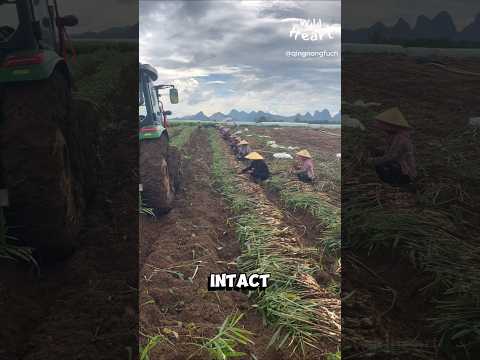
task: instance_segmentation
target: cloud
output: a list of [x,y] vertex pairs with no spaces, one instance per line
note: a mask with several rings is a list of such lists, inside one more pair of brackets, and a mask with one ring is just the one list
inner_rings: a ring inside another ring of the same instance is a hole
[[233,108],[246,111],[261,110],[290,115],[327,108],[334,114],[340,109],[340,57],[308,58],[289,58],[284,53],[289,50],[340,51],[340,33],[336,31],[334,39],[325,38],[321,41],[311,41],[295,40],[289,36],[292,26],[299,23],[301,19],[320,19],[339,28],[340,18],[340,1],[219,1],[164,1],[160,2],[140,1],[140,61],[152,64],[159,72],[161,81],[183,85],[183,89],[179,87],[180,104],[167,106],[177,116],[188,115],[201,110],[208,114],[220,111],[229,111]]

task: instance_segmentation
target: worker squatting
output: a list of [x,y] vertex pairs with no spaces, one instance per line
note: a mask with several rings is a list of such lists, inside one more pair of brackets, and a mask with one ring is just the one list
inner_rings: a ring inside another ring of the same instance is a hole
[[[395,107],[386,110],[375,116],[372,128],[374,138],[387,140],[387,147],[372,147],[369,151],[370,156],[364,160],[364,165],[373,167],[381,181],[394,187],[400,187],[408,192],[416,193],[416,179],[417,175],[414,146],[411,134],[414,131],[399,108]],[[271,175],[267,164],[264,158],[259,152],[252,149],[247,141],[231,133],[230,129],[220,125],[219,130],[222,136],[230,145],[238,160],[243,161],[247,160],[251,163],[240,172],[249,174],[254,182],[260,183],[268,179]],[[288,173],[295,176],[301,181],[314,184],[316,181],[312,156],[306,148],[296,153],[297,161]]]
[[[267,164],[263,156],[258,151],[253,151],[249,144],[249,142],[231,133],[227,127],[221,126],[219,129],[221,135],[229,144],[236,156],[237,160],[243,161],[246,160],[250,161],[249,165],[240,172],[243,173],[248,173],[254,182],[259,183],[268,179],[271,175]],[[314,180],[314,170],[312,157],[309,151],[304,149],[296,153],[297,157],[297,161],[290,171],[291,174],[295,174],[301,181],[312,183]]]

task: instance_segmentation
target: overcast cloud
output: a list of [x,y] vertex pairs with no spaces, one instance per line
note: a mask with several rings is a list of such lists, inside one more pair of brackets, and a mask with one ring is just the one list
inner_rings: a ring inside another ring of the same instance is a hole
[[[340,22],[341,10],[340,1],[213,1],[140,1],[140,61],[154,65],[160,74],[159,83],[173,83],[179,88],[180,104],[166,106],[177,116],[190,115],[202,110],[208,115],[218,111],[227,112],[233,109],[248,111],[261,110],[279,114],[290,115],[327,109],[336,114],[340,108],[340,56],[332,57],[293,58],[285,55],[286,50],[340,51]],[[322,40],[313,41],[295,40],[289,37],[291,26],[300,24],[300,19],[311,19],[322,20],[324,27],[328,26],[332,39],[325,33]]]

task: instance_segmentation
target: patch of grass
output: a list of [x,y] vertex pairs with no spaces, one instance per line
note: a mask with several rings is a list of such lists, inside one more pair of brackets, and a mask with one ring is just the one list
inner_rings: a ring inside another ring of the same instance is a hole
[[320,244],[325,252],[331,255],[338,254],[341,246],[341,222],[340,209],[330,204],[318,193],[312,191],[307,193],[294,185],[288,185],[285,178],[277,177],[273,177],[266,184],[269,190],[273,191],[279,194],[281,200],[286,207],[294,211],[299,209],[308,213],[321,224],[323,225],[323,230],[320,239]]
[[14,243],[19,240],[14,237],[8,235],[8,229],[2,208],[0,208],[0,259],[5,259],[15,261],[25,261],[34,265],[38,268],[38,264],[33,256],[33,249],[29,247],[19,246]]
[[147,336],[147,342],[143,347],[141,344],[139,351],[139,360],[151,360],[150,355],[151,351],[159,344],[164,342],[168,343],[172,345],[168,338],[161,334],[157,334],[159,335],[151,336]]
[[79,41],[74,39],[73,43],[78,56],[86,54],[93,53],[101,49],[109,50],[121,53],[126,52],[133,52],[138,51],[138,43],[134,42],[129,42],[107,41],[109,40],[101,41]]
[[184,145],[188,142],[192,134],[195,129],[195,127],[189,126],[185,126],[184,128],[183,126],[179,132],[175,134],[175,136],[170,139],[170,146],[176,147],[178,149],[182,149]]
[[142,198],[142,194],[139,190],[139,214],[147,215],[150,216],[154,217],[156,216],[153,208],[148,207]]
[[72,66],[72,70],[76,96],[90,100],[99,108],[102,115],[100,119],[101,125],[105,127],[112,125],[112,121],[122,121],[114,118],[115,108],[114,102],[110,101],[111,97],[115,95],[118,90],[125,75],[125,69],[133,66],[137,66],[137,54],[134,46],[128,45],[121,45],[113,43],[107,47],[104,42],[103,45],[87,44],[81,43],[78,55],[77,60]]
[[341,352],[339,351],[335,353],[330,353],[326,355],[326,360],[341,360]]
[[239,323],[244,314],[236,312],[227,317],[219,328],[215,336],[209,339],[204,339],[201,349],[206,351],[212,359],[219,360],[224,360],[246,356],[247,354],[238,350],[238,347],[242,345],[253,344],[255,343],[250,338],[255,334],[239,326]]
[[276,326],[276,330],[270,341],[269,346],[276,344],[277,349],[285,346],[291,349],[292,354],[299,352],[304,354],[307,346],[315,348],[318,341],[317,316],[318,316],[317,305],[315,301],[311,299],[302,298],[297,292],[291,291],[286,287],[275,287],[271,288],[267,288],[264,293],[259,299],[257,306],[269,323],[274,323]]
[[211,126],[215,124],[215,122],[213,121],[205,121],[185,120],[170,120],[169,123],[171,127],[180,126]]

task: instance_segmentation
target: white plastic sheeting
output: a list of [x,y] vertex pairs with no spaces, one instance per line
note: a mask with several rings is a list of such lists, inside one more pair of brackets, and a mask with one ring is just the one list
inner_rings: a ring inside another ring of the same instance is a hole
[[345,126],[353,128],[358,128],[363,131],[365,130],[365,127],[358,119],[350,117],[348,114],[343,114],[342,117],[341,122],[342,120],[342,126]]
[[469,125],[471,126],[480,128],[480,117],[474,117],[469,119]]
[[270,140],[272,141],[267,141],[267,145],[273,148],[286,148],[285,146],[277,144],[274,140]]
[[362,100],[356,100],[353,104],[353,106],[362,107],[377,107],[383,105],[380,103],[374,102],[370,102],[366,103]]
[[274,158],[279,159],[293,159],[293,158],[290,154],[282,152],[283,153],[274,153],[273,156]]

